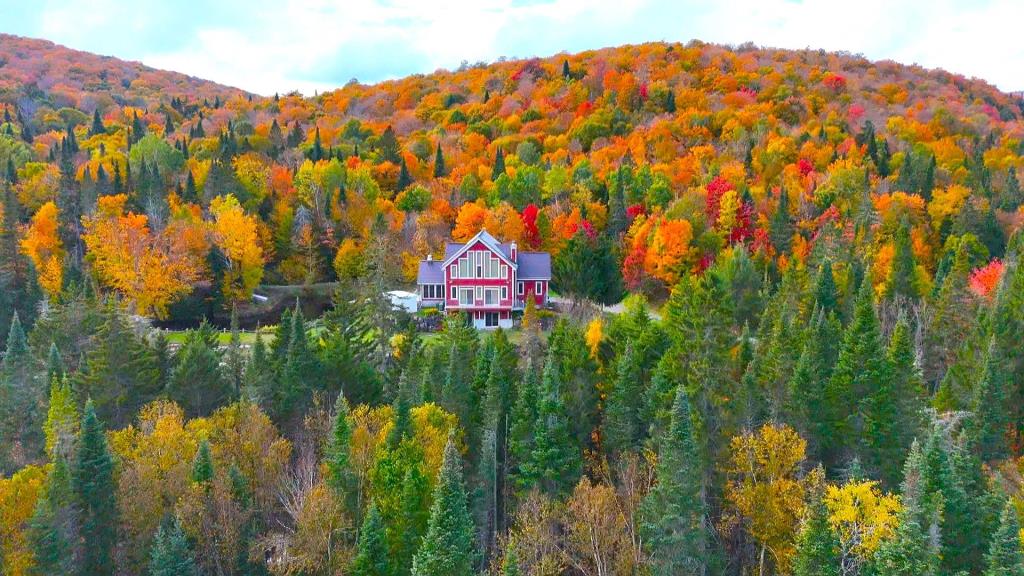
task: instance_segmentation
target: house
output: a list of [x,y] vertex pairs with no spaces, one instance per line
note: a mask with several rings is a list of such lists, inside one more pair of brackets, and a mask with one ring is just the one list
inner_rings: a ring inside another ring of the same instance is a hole
[[450,312],[467,312],[477,328],[512,327],[512,312],[524,309],[527,299],[533,299],[536,305],[543,306],[547,303],[549,283],[551,278],[551,262],[549,253],[520,251],[515,242],[500,242],[484,229],[465,243],[447,243],[443,260],[437,261],[430,255],[419,263],[417,286],[422,306],[435,306]]

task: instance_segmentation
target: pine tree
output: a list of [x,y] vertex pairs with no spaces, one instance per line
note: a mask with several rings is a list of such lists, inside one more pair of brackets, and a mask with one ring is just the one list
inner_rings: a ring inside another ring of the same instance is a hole
[[19,468],[37,458],[43,452],[44,444],[41,432],[42,422],[41,408],[45,395],[45,383],[36,375],[35,362],[29,349],[26,337],[17,312],[15,312],[8,333],[6,350],[0,363],[0,433],[6,438],[0,445],[0,470],[5,460],[11,459],[13,468]]
[[772,215],[770,222],[770,237],[772,244],[780,254],[785,254],[789,252],[792,241],[793,230],[793,226],[789,211],[789,196],[785,189],[783,188],[779,190],[779,200],[775,211]]
[[170,114],[165,115],[164,138],[170,138],[173,134],[175,130],[173,122],[171,118]]
[[397,552],[393,556],[397,574],[410,574],[413,558],[421,544],[429,522],[431,493],[428,478],[424,475],[420,466],[415,465],[408,468],[402,481],[400,501],[400,521],[398,525],[399,538]]
[[37,502],[28,527],[28,538],[35,564],[31,573],[43,576],[54,576],[74,573],[75,544],[77,535],[77,521],[71,475],[64,457],[57,457],[53,461],[42,496]]
[[608,198],[608,231],[612,237],[617,239],[626,229],[628,225],[628,217],[626,209],[625,190],[626,170],[620,165],[618,170],[613,189]]
[[113,552],[116,541],[117,521],[116,489],[113,477],[113,462],[108,447],[105,432],[91,399],[86,405],[81,424],[74,473],[74,489],[81,520],[82,559],[79,569],[80,576],[104,576],[114,574]]
[[440,142],[438,142],[436,149],[433,170],[433,178],[439,178],[444,177],[446,174],[445,162]]
[[472,509],[477,531],[477,545],[478,557],[482,564],[481,568],[485,568],[494,551],[497,532],[497,484],[496,435],[494,430],[486,428],[481,435],[480,447],[478,451],[479,457],[475,477],[475,485],[472,495]]
[[581,472],[580,454],[576,444],[572,440],[561,388],[562,386],[558,360],[553,349],[549,351],[543,374],[542,384],[538,397],[537,417],[533,429],[533,446],[528,458],[520,467],[521,479],[526,486],[536,486],[549,495],[560,495],[569,491],[575,484]]
[[225,404],[234,397],[232,386],[225,378],[221,367],[222,357],[217,345],[217,333],[206,323],[197,328],[188,332],[184,343],[175,357],[176,364],[170,375],[167,390],[168,396],[182,407],[189,416],[204,415]]
[[185,535],[176,519],[173,518],[159,527],[154,538],[150,556],[149,571],[150,576],[197,576],[199,573],[196,567],[193,554]]
[[818,269],[815,285],[815,304],[826,313],[832,312],[839,313],[839,297],[838,290],[835,283],[831,262],[830,260],[824,260]]
[[839,542],[829,525],[828,512],[824,503],[822,489],[817,489],[812,492],[797,538],[795,553],[793,560],[793,576],[840,576]]
[[103,124],[98,107],[94,112],[92,123],[89,133],[90,136],[94,136],[106,133],[106,129]]
[[655,572],[665,574],[703,574],[706,570],[708,536],[705,522],[706,510],[703,486],[705,471],[703,456],[694,432],[689,399],[686,391],[680,385],[676,392],[668,434],[662,439],[656,471],[657,483],[644,500],[642,511],[643,529],[646,534],[645,542],[649,547]]
[[1010,409],[1007,404],[1010,400],[1007,388],[1009,384],[1004,366],[1004,359],[993,338],[989,346],[983,373],[975,391],[973,406],[972,429],[981,457],[985,462],[1005,458],[1009,453],[1006,433],[1011,423]]
[[503,150],[499,147],[496,152],[495,158],[492,170],[491,181],[496,181],[501,175],[505,173],[505,164]]
[[467,500],[462,474],[462,463],[453,439],[449,438],[434,494],[427,531],[422,543],[414,558],[411,572],[413,576],[433,576],[468,575],[473,573],[475,558],[473,542],[474,532],[473,522],[468,509]]
[[846,457],[851,456],[858,447],[868,452],[871,463],[877,463],[884,452],[883,439],[867,436],[865,413],[873,414],[873,425],[879,433],[889,433],[888,428],[881,429],[889,423],[883,413],[888,407],[886,400],[889,391],[886,382],[891,374],[881,340],[880,328],[873,301],[871,282],[865,279],[858,295],[852,321],[845,332],[837,363],[825,390],[826,414],[827,422],[822,440],[822,454],[827,467],[834,468]]
[[325,453],[325,461],[328,472],[327,481],[337,497],[342,501],[346,501],[351,485],[352,475],[351,452],[350,444],[352,435],[349,406],[343,392],[338,395],[335,405],[332,430]]
[[56,345],[56,343],[51,343],[47,360],[47,374],[46,378],[47,382],[52,382],[56,379],[63,379],[65,375],[65,371],[62,358]]
[[989,550],[985,560],[987,567],[983,576],[1024,576],[1024,552],[1021,547],[1020,530],[1020,525],[1016,509],[1008,500],[1002,512],[998,528],[993,536]]
[[214,471],[212,457],[209,442],[205,439],[200,441],[195,457],[193,461],[190,479],[193,483],[201,485],[212,482],[214,475]]
[[266,411],[272,399],[274,372],[261,332],[257,329],[255,341],[243,375],[243,387],[241,397],[261,407]]
[[912,301],[917,299],[921,295],[916,273],[916,262],[914,257],[910,235],[910,224],[905,220],[897,229],[894,240],[894,253],[885,293],[887,298],[897,298],[901,297]]
[[571,79],[571,73],[568,61],[563,59],[562,68],[562,75],[565,80]]
[[397,190],[402,191],[409,187],[414,182],[408,170],[407,164],[403,156],[400,165],[400,170],[397,185]]
[[537,421],[539,396],[539,387],[537,370],[533,368],[532,359],[528,359],[520,384],[517,388],[517,397],[510,415],[509,438],[509,454],[516,471],[516,479],[521,488],[529,485],[528,475],[524,474],[534,447],[534,426]]
[[351,575],[356,576],[391,576],[393,573],[389,564],[389,553],[384,523],[377,506],[371,502],[360,532],[357,549],[357,554],[351,567]]
[[78,432],[79,416],[76,402],[67,377],[58,378],[54,377],[51,382],[47,416],[44,426],[45,442],[46,451],[52,461],[61,457],[68,457],[71,452],[71,447]]
[[401,160],[399,145],[393,129],[389,124],[380,137],[377,144],[379,162],[390,162],[394,164],[399,164]]
[[643,440],[644,424],[641,419],[642,402],[645,395],[642,376],[641,358],[635,350],[632,342],[627,342],[625,351],[617,361],[617,374],[607,399],[605,414],[604,435],[604,447],[609,454],[619,455],[639,448]]
[[839,337],[841,328],[833,313],[826,316],[824,309],[819,308],[814,314],[810,322],[809,333],[788,385],[788,402],[787,413],[792,424],[808,440],[808,452],[815,460],[822,461],[822,447],[831,444],[835,440],[828,435],[832,432],[826,409],[825,394],[830,377],[836,361],[837,349],[836,343]]

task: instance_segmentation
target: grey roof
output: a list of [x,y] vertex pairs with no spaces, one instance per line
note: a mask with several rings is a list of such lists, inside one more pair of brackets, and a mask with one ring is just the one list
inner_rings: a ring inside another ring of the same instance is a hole
[[525,280],[547,280],[551,278],[551,265],[550,254],[543,252],[524,252],[520,251],[518,254],[518,278]]
[[419,268],[417,278],[417,284],[444,284],[444,276],[442,262],[434,260],[433,261],[423,260],[419,262]]

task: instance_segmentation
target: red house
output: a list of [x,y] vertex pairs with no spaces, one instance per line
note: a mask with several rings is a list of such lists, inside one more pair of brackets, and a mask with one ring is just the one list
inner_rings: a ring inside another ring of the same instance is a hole
[[465,243],[447,243],[444,259],[438,262],[430,256],[420,262],[417,281],[422,306],[438,306],[449,312],[466,311],[477,328],[512,327],[512,312],[524,308],[528,298],[532,298],[537,305],[546,305],[551,274],[551,257],[548,253],[519,251],[515,242],[500,242],[484,230]]

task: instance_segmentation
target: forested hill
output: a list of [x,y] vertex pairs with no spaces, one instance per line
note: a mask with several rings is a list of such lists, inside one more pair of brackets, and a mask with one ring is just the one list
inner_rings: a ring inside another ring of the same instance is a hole
[[[1024,102],[979,80],[846,54],[657,43],[460,68],[305,97],[292,93],[261,96],[5,35],[0,38],[0,506],[0,572],[7,574],[347,574],[384,576],[657,574],[936,575],[1024,574],[1019,515],[1024,508],[1024,265],[1022,261]],[[479,334],[454,314],[433,334],[422,331],[438,313],[394,311],[381,293],[411,283],[419,259],[480,231],[553,255],[553,290],[580,304],[567,314],[527,307],[514,330]],[[236,325],[260,284],[294,295],[336,281],[333,308],[312,319],[297,304],[264,334],[241,333]],[[150,318],[200,325],[182,334],[151,329]],[[585,304],[626,298],[619,315]],[[203,320],[230,318],[231,334],[220,334]]]

